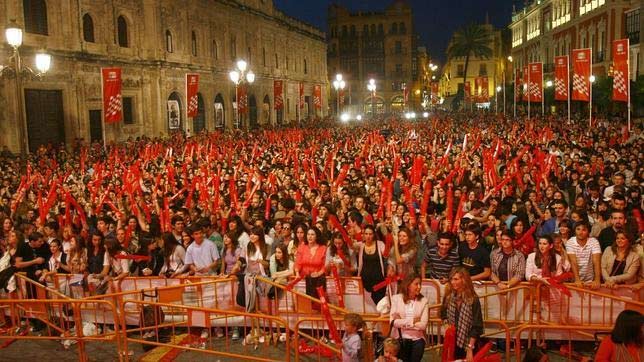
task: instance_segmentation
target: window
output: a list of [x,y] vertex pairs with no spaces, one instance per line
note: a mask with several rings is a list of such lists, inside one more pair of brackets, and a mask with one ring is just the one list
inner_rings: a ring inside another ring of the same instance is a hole
[[305,58],[303,61],[303,66],[304,74],[308,74],[307,60]]
[[345,37],[347,36],[347,27],[348,26],[344,25],[342,27],[342,36]]
[[251,47],[248,47],[247,50],[247,60],[250,65],[252,57],[251,51]]
[[119,16],[117,20],[117,35],[118,45],[121,47],[129,47],[128,36],[128,26],[126,20],[123,16]]
[[88,14],[87,13],[82,17],[83,37],[84,41],[89,42],[95,42],[94,33],[94,28],[93,21],[92,17]]
[[379,24],[378,27],[378,35],[383,35],[384,33],[384,31],[383,24]]
[[464,65],[462,64],[458,64],[457,67],[457,76],[458,76],[462,77],[464,74]]
[[134,124],[133,100],[133,97],[123,97],[123,120],[124,124]]
[[401,75],[403,71],[402,68],[402,64],[396,64],[395,68],[396,70],[396,74],[400,75],[400,73]]
[[376,29],[375,24],[371,24],[370,29],[370,31],[371,35],[375,35],[376,33]]
[[401,41],[396,41],[395,44],[395,54],[401,54],[402,52],[402,45]]
[[275,68],[278,69],[279,69],[279,64],[278,55],[279,54],[275,53]]
[[168,53],[172,53],[174,52],[173,43],[173,37],[171,32],[169,31],[171,30],[166,30],[165,36],[166,38],[166,50]]
[[232,36],[231,35],[231,39],[230,48],[231,46],[230,52],[231,58],[233,61],[236,60],[236,39]]
[[479,76],[486,76],[487,74],[487,65],[484,63],[483,63],[479,65]]
[[286,60],[286,69],[288,72],[289,68],[289,58],[287,55]]
[[198,52],[197,41],[197,37],[195,31],[192,31],[191,34],[191,46],[192,54],[193,56],[197,56]]
[[363,36],[368,36],[369,29],[368,25],[365,24],[363,27]]
[[47,7],[45,0],[23,0],[23,12],[25,24],[25,32],[30,33],[44,35],[48,35]]
[[212,44],[212,56],[216,61],[219,57],[218,56],[218,45],[215,39],[214,41],[213,39]]
[[399,24],[399,28],[400,34],[406,34],[406,29],[405,24],[406,23],[402,22]]
[[398,32],[398,27],[397,23],[394,23],[391,25],[390,34],[397,34]]
[[351,36],[355,36],[356,34],[356,29],[355,25],[351,25],[350,28],[350,32]]

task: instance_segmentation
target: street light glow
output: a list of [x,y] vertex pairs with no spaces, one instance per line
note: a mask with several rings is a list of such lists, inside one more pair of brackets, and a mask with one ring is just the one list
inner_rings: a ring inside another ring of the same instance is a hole
[[245,72],[247,68],[247,62],[243,60],[238,60],[237,63],[237,67],[241,73]]
[[375,85],[375,78],[374,80],[373,78],[369,80],[369,84],[371,85]]
[[40,51],[40,52],[36,54],[35,59],[36,67],[39,71],[41,73],[45,73],[50,69],[51,63],[51,55],[48,54],[43,51]]
[[362,119],[362,115],[357,115],[356,118],[356,120],[361,121]]
[[341,82],[343,78],[342,74],[336,74],[336,79],[339,83],[340,80]]
[[595,82],[596,78],[594,75],[591,75],[589,78],[590,82],[593,83]]
[[240,78],[240,73],[237,71],[231,71],[229,74],[229,76],[232,82],[234,83],[238,83]]
[[22,29],[20,29],[15,23],[11,23],[6,29],[5,34],[7,42],[9,45],[15,48],[20,47],[22,43],[23,34]]
[[552,87],[553,83],[551,80],[547,80],[549,81],[546,81],[546,87]]
[[342,122],[346,122],[345,123],[349,121],[350,117],[348,113],[343,113],[340,118]]
[[501,86],[497,86],[496,89],[497,92],[499,92],[503,89],[502,88]]
[[507,58],[509,62],[513,62],[513,58],[511,55],[507,57]]
[[254,82],[255,78],[255,74],[251,71],[250,71],[246,74],[246,78],[248,82],[252,84]]
[[423,116],[424,118],[428,118],[429,117],[429,113],[427,112],[423,112]]

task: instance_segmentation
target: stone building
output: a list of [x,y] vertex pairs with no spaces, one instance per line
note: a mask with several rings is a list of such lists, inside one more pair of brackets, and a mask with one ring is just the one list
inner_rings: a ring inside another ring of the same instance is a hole
[[540,0],[530,2],[527,6],[513,14],[510,26],[512,33],[512,54],[514,65],[521,68],[531,62],[544,62],[544,72],[547,76],[554,71],[554,56],[570,55],[573,49],[592,48],[593,75],[602,76],[611,75],[612,49],[613,40],[629,37],[631,41],[631,79],[642,73],[641,61],[639,55],[639,35],[642,24],[639,19],[639,10],[640,0]]
[[[417,36],[414,31],[412,11],[406,1],[396,0],[382,12],[360,12],[352,13],[347,9],[335,3],[328,8],[328,65],[329,75],[342,74],[347,86],[344,92],[344,110],[358,114],[362,113],[370,114],[372,105],[372,92],[366,89],[370,79],[375,79],[376,89],[373,105],[376,113],[403,112],[404,95],[403,86],[411,88],[418,75],[417,48]],[[335,89],[331,88],[331,99],[335,101],[337,96]],[[332,109],[338,107],[334,101]],[[407,105],[410,109],[411,98]]]
[[[325,115],[326,107],[315,109],[313,105],[313,86],[321,85],[322,105],[327,104],[326,40],[323,32],[307,24],[287,16],[275,8],[271,0],[116,0],[108,2],[83,0],[69,2],[61,0],[0,0],[0,24],[8,24],[13,20],[23,31],[23,44],[19,49],[24,65],[33,65],[35,51],[44,48],[52,55],[52,69],[40,79],[21,77],[21,90],[16,90],[17,78],[12,76],[0,78],[0,143],[16,151],[52,142],[70,142],[78,138],[100,141],[102,134],[101,67],[122,67],[124,121],[116,124],[107,124],[105,128],[106,140],[123,140],[130,137],[167,135],[169,131],[168,101],[177,100],[181,113],[181,129],[193,133],[204,129],[233,128],[235,87],[228,75],[238,59],[246,60],[250,69],[256,74],[256,80],[248,89],[249,113],[243,121],[243,127],[281,124],[295,120],[299,85],[303,82],[305,99],[303,116]],[[186,117],[186,73],[200,73],[198,116],[191,120]],[[274,108],[274,80],[284,80],[284,109],[277,112]],[[0,46],[0,64],[7,65],[13,49],[3,41]],[[18,94],[23,97],[25,108],[20,118]],[[21,126],[29,137],[21,137]]]

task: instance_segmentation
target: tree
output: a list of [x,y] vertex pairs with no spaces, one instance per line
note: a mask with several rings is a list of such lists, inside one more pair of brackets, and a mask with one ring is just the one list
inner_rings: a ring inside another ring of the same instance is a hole
[[471,57],[483,59],[487,59],[491,57],[493,52],[490,46],[491,40],[491,35],[487,28],[479,24],[470,24],[456,31],[452,37],[447,51],[449,60],[462,57],[465,57],[463,79],[463,87],[466,83],[469,61]]

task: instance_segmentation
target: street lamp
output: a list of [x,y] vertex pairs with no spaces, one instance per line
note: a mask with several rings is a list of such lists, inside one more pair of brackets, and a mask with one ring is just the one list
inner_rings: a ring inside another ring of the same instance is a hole
[[368,85],[367,83],[367,88],[371,93],[371,115],[373,119],[375,116],[374,106],[374,102],[375,94],[377,86],[376,87],[376,82],[373,78],[371,79],[370,79]]
[[252,71],[247,69],[248,65],[246,61],[242,60],[238,60],[236,64],[237,69],[230,72],[229,75],[230,80],[235,84],[235,92],[236,106],[235,112],[236,124],[239,129],[241,124],[239,110],[241,102],[238,92],[238,88],[241,84],[245,83],[252,84],[255,79],[255,75]]
[[[514,82],[513,83],[513,89],[514,91],[512,96],[513,100],[513,117],[517,118],[516,117],[516,96],[517,92],[516,87],[516,72],[512,66],[513,74],[513,78]],[[512,64],[513,62],[513,58],[510,54],[507,58],[507,60]],[[504,93],[504,109],[505,107],[505,91]],[[505,78],[505,72],[504,74],[504,80]],[[505,86],[505,80],[504,82],[504,88]]]
[[333,81],[333,86],[336,91],[336,99],[337,105],[336,112],[336,116],[340,114],[340,99],[339,92],[345,88],[346,84],[346,83],[343,79],[343,78],[342,74],[336,74],[336,79],[337,80]]
[[501,92],[502,88],[501,86],[497,86],[496,88],[495,97],[495,103],[496,113],[498,113],[498,93]]
[[547,80],[549,81],[546,81],[546,87],[549,88],[553,86],[553,82],[551,80]]
[[20,126],[20,134],[21,150],[23,154],[29,154],[27,126],[24,115],[23,94],[23,77],[30,79],[39,79],[51,68],[51,56],[43,50],[38,51],[35,55],[35,63],[36,71],[22,63],[22,59],[19,50],[23,40],[23,31],[16,23],[13,19],[5,30],[6,43],[12,47],[12,53],[9,59],[9,65],[0,65],[0,78],[11,78],[15,77],[16,93],[18,104],[18,119]]

